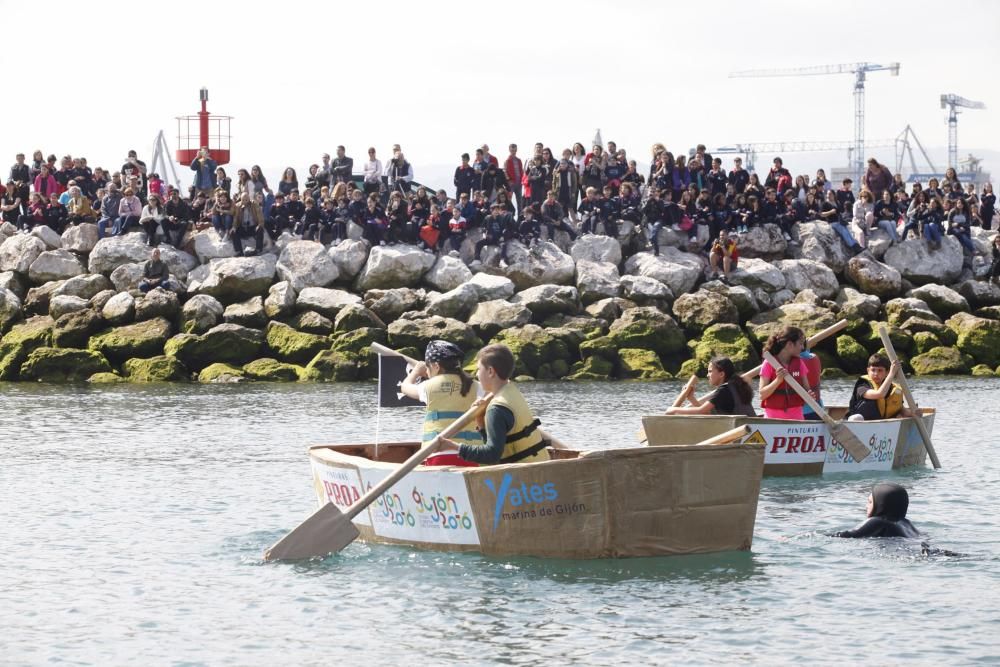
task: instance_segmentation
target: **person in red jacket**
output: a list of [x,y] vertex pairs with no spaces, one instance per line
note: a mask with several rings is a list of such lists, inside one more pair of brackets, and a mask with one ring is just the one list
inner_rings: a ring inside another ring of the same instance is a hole
[[805,348],[806,338],[802,329],[787,325],[783,330],[770,336],[764,346],[764,350],[770,352],[781,365],[776,370],[766,360],[761,367],[759,392],[766,417],[776,419],[804,420],[802,408],[804,401],[784,379],[791,376],[808,392],[810,385],[807,368],[799,356]]
[[522,178],[524,174],[523,164],[521,160],[517,155],[518,146],[513,143],[509,145],[509,155],[505,161],[504,166],[504,172],[513,193],[515,195],[518,213],[522,213],[523,209],[522,186]]

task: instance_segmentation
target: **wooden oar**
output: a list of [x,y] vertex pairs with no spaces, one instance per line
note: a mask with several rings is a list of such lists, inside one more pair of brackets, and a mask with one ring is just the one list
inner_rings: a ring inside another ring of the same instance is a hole
[[[374,342],[370,346],[371,350],[379,355],[394,356],[402,357],[409,365],[416,365],[418,361],[393,349]],[[559,449],[568,449],[567,445],[539,427],[538,431],[542,438],[549,441],[552,447]]]
[[696,374],[693,373],[671,406],[675,408],[681,407],[684,403],[690,390],[697,382],[698,378]]
[[438,450],[444,439],[450,438],[456,434],[485,407],[493,395],[488,393],[477,405],[471,408],[434,438],[429,445],[413,455],[394,472],[360,498],[344,513],[331,502],[325,504],[265,552],[264,560],[294,560],[320,557],[342,550],[359,536],[359,532],[351,521],[355,517],[427,458]]
[[[905,374],[900,366],[899,375],[899,382],[909,410],[915,415],[914,419],[918,430],[934,467],[938,469],[942,467],[938,458],[930,437],[919,411],[918,406],[911,393]],[[881,340],[891,362],[896,363],[898,359],[885,324],[880,324],[879,333]]]
[[[790,374],[785,375],[784,380],[802,399],[826,424],[830,430],[832,435],[856,461],[861,462],[872,452],[844,423],[833,420],[826,412]],[[783,368],[779,361],[765,350],[763,354],[766,361],[770,363],[775,370]]]
[[743,425],[716,435],[695,444],[700,445],[725,444],[734,441],[750,433],[750,429],[749,425]]

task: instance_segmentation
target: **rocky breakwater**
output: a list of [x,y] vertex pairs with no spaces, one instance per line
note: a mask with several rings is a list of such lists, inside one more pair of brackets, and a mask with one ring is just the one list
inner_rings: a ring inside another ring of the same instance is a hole
[[[98,240],[91,224],[72,228],[61,237],[44,228],[31,235],[17,234],[9,224],[0,227],[0,380],[138,382],[349,381],[376,377],[377,366],[367,347],[375,341],[419,357],[428,340],[442,338],[457,343],[472,356],[484,343],[503,342],[515,350],[518,376],[542,379],[666,379],[703,371],[713,355],[728,355],[743,369],[759,364],[761,345],[771,331],[792,323],[812,333],[846,317],[848,329],[817,347],[827,376],[863,372],[867,356],[881,348],[877,326],[886,323],[907,370],[919,374],[1000,374],[1000,286],[982,280],[987,265],[981,256],[965,258],[958,243],[949,236],[935,253],[916,239],[892,246],[876,237],[869,252],[851,258],[826,223],[801,224],[791,244],[768,225],[742,238],[743,259],[727,283],[710,279],[706,258],[686,250],[684,237],[668,230],[661,232],[661,256],[643,252],[624,258],[621,241],[588,234],[572,244],[563,235],[530,249],[512,242],[507,263],[499,263],[495,249],[487,248],[474,273],[467,263],[478,232],[471,233],[459,257],[439,256],[401,245],[370,248],[363,240],[348,240],[329,247],[285,236],[259,256],[239,257],[210,230],[189,235],[182,249],[160,246],[178,289],[144,294],[137,289],[149,251],[138,234]],[[986,252],[991,234],[975,229],[975,244]]]

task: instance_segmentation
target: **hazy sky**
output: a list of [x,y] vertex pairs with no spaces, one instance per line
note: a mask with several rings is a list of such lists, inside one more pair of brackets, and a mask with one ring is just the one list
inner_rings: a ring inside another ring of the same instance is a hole
[[853,132],[852,75],[739,80],[726,78],[731,70],[860,62],[901,62],[899,77],[880,72],[868,75],[866,137],[894,137],[909,122],[925,145],[943,148],[947,142],[946,118],[937,101],[944,92],[986,102],[988,110],[963,113],[959,126],[960,152],[1000,150],[996,129],[1000,102],[995,69],[1000,60],[1000,21],[997,4],[976,1],[883,3],[859,2],[588,2],[297,2],[161,2],[93,9],[87,3],[0,1],[4,26],[0,57],[4,73],[17,73],[25,87],[3,86],[1,153],[5,171],[17,151],[83,155],[92,166],[119,167],[130,147],[148,162],[156,133],[163,128],[176,149],[176,116],[197,112],[199,87],[209,87],[212,112],[232,115],[233,159],[230,170],[258,162],[270,171],[289,164],[300,171],[340,143],[359,161],[372,144],[384,160],[393,142],[401,143],[420,180],[421,167],[457,163],[457,156],[487,142],[499,156],[513,140],[526,152],[539,139],[558,151],[576,141],[589,142],[596,128],[643,161],[656,140],[678,154],[700,142],[711,147],[739,142],[790,140],[850,140]]

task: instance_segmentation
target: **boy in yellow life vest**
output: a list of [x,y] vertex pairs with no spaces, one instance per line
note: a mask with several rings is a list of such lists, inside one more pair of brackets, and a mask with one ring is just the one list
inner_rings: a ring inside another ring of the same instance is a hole
[[446,440],[441,451],[456,451],[463,460],[484,464],[521,463],[546,461],[550,459],[547,448],[550,444],[542,435],[538,427],[540,423],[533,415],[517,386],[510,381],[515,365],[514,355],[506,345],[494,344],[482,348],[477,356],[477,377],[484,391],[492,393],[493,397],[484,415],[477,418],[481,436],[481,443],[477,445],[467,444]]
[[892,381],[896,374],[902,371],[898,361],[891,364],[888,358],[880,354],[874,354],[868,359],[868,373],[857,380],[850,400],[848,413],[850,421],[876,420],[912,416],[911,412],[903,407],[903,396],[901,387]]
[[[422,446],[427,447],[433,439],[456,419],[469,410],[473,403],[482,393],[478,383],[462,369],[463,352],[457,345],[443,340],[433,340],[427,345],[424,361],[417,363],[400,385],[401,393],[426,405],[423,427]],[[471,465],[452,454],[442,454],[438,453],[428,458],[423,465]],[[458,443],[477,445],[482,443],[481,434],[470,426],[453,437]]]

